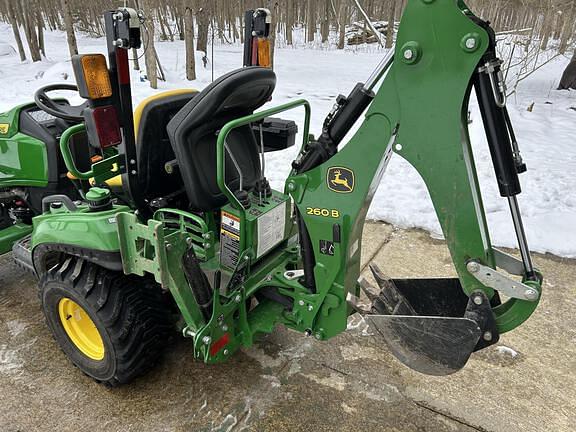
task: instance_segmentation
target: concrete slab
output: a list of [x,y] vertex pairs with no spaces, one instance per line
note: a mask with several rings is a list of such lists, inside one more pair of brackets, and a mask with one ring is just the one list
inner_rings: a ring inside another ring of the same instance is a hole
[[[418,404],[461,420],[481,430],[508,431],[576,431],[576,316],[574,312],[576,305],[576,261],[535,254],[535,264],[545,275],[544,294],[538,310],[530,320],[518,329],[502,336],[498,345],[474,355],[465,369],[452,377],[444,378],[427,377],[403,368],[398,369],[403,383],[403,393]],[[375,261],[388,277],[406,277],[417,275],[428,277],[453,277],[455,273],[444,242],[433,240],[426,233],[415,231],[401,231],[394,234],[383,250],[375,257]]]
[[[548,276],[542,308],[535,317],[520,330],[504,337],[502,344],[519,353],[512,359],[510,352],[493,350],[475,356],[466,370],[455,376],[442,379],[428,378],[411,372],[399,364],[373,336],[362,320],[351,318],[348,333],[323,343],[280,328],[252,348],[239,353],[225,365],[207,366],[194,361],[189,341],[177,339],[156,370],[130,385],[116,389],[108,389],[95,383],[73,368],[57,347],[44,324],[36,294],[35,281],[13,265],[10,256],[3,256],[0,262],[0,432],[59,430],[63,431],[329,431],[367,430],[406,431],[570,431],[576,424],[575,370],[574,291],[575,262],[547,257],[537,257],[536,262]],[[365,264],[371,255],[391,277],[450,275],[450,262],[442,243],[430,239],[425,233],[398,231],[380,224],[367,226],[364,240]]]

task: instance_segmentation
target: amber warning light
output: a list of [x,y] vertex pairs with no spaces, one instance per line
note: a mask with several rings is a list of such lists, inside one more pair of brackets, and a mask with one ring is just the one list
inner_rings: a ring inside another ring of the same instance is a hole
[[96,100],[109,98],[113,95],[108,68],[105,56],[101,54],[90,54],[74,56],[72,60],[77,83],[80,96],[86,99]]

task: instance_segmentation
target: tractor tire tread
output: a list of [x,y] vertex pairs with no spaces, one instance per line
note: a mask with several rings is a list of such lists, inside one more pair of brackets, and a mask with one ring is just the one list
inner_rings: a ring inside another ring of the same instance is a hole
[[[91,308],[91,312],[105,330],[112,344],[115,364],[113,376],[103,380],[93,376],[96,381],[112,387],[127,383],[144,374],[156,364],[164,351],[173,329],[171,315],[160,290],[153,281],[108,270],[78,258],[70,257],[43,274],[40,283],[41,299],[43,288],[54,281],[70,287],[76,294],[82,297]],[[68,356],[74,365],[88,375],[76,361]]]

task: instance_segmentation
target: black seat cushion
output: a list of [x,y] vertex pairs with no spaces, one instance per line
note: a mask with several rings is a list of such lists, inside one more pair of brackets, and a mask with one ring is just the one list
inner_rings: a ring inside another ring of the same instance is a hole
[[137,147],[139,182],[144,198],[151,199],[162,197],[183,188],[183,183],[179,173],[169,174],[165,171],[165,164],[176,159],[171,146],[166,127],[169,121],[193,98],[200,93],[194,92],[175,94],[166,93],[145,103],[138,126],[137,141]]
[[[199,211],[215,210],[223,206],[227,201],[217,185],[217,167],[216,152],[217,134],[224,125],[232,120],[251,114],[257,109],[270,100],[276,84],[276,78],[273,70],[257,67],[249,67],[230,72],[208,86],[185,106],[170,122],[167,128],[169,137],[178,162],[180,172],[192,209]],[[248,191],[254,187],[256,181],[260,176],[260,165],[257,142],[249,125],[235,130],[227,138],[227,147],[241,170],[243,179],[243,189]],[[233,192],[240,188],[240,176],[231,157],[227,153],[226,162],[226,183]]]

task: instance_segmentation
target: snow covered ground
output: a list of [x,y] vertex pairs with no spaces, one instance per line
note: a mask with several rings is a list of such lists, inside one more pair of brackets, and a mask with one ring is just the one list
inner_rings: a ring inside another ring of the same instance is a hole
[[[510,111],[529,172],[521,177],[524,192],[519,198],[531,247],[534,251],[576,258],[576,111],[576,92],[559,92],[554,90],[568,60],[562,57],[544,67],[520,85],[518,92],[509,102]],[[273,103],[278,104],[298,98],[307,98],[311,103],[313,112],[311,133],[319,133],[323,121],[339,93],[347,94],[357,82],[365,80],[384,55],[381,50],[359,48],[341,51],[323,49],[281,48],[276,51],[276,72],[279,79]],[[387,221],[401,227],[423,228],[439,238],[441,233],[426,187],[413,168],[396,155],[391,163],[369,213],[369,218]],[[35,89],[48,83],[74,81],[64,33],[46,33],[47,60],[40,63],[20,63],[17,55],[0,56],[0,112],[32,99]],[[516,241],[506,200],[499,196],[476,102],[472,101],[471,112],[473,122],[470,127],[483,195],[494,245],[515,248]],[[204,69],[198,56],[198,81],[192,82],[185,81],[184,62],[185,52],[183,42],[157,43],[157,50],[168,79],[160,84],[160,90],[187,87],[201,89],[212,81],[210,67]],[[216,77],[242,65],[242,47],[220,45],[215,47],[214,66]],[[298,149],[294,148],[281,154],[268,156],[267,175],[276,188],[281,187]],[[79,37],[80,52],[105,52],[105,40]],[[147,83],[139,81],[139,73],[134,72],[134,96],[137,102],[154,93]],[[0,43],[14,44],[11,28],[0,22]],[[301,113],[295,111],[282,116],[301,122]],[[526,109],[534,102],[532,113]]]

